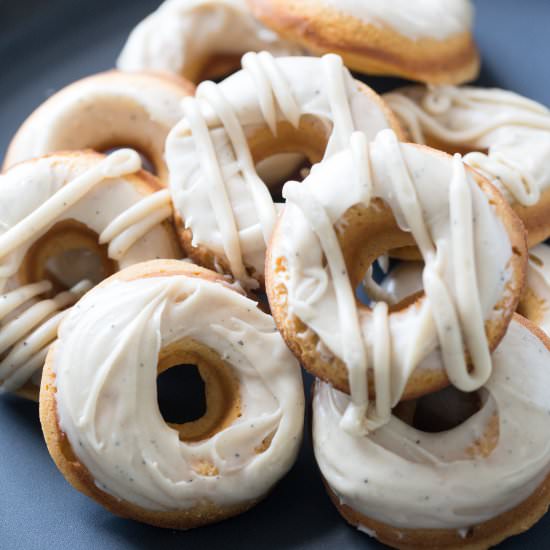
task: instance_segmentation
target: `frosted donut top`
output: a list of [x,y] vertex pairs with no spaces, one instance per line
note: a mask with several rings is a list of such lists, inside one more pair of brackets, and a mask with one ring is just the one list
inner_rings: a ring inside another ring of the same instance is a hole
[[[481,391],[482,409],[456,428],[439,433],[427,433],[409,426],[394,416],[386,426],[366,437],[358,437],[341,429],[340,422],[350,398],[325,384],[318,383],[313,402],[313,432],[315,456],[323,475],[341,502],[368,516],[397,528],[466,529],[497,516],[522,502],[538,487],[550,470],[550,395],[547,390],[550,383],[550,352],[538,337],[517,321],[512,321],[504,338],[492,356],[494,367],[491,377]],[[488,423],[497,417],[498,435],[495,448],[485,457],[475,450],[477,441],[485,435]]]
[[[7,153],[4,169],[19,162],[53,152],[88,148],[100,138],[104,141],[111,134],[116,134],[117,128],[121,123],[126,127],[130,118],[134,116],[136,133],[142,131],[139,120],[143,117],[166,128],[165,133],[182,117],[181,101],[188,93],[186,89],[179,85],[154,75],[134,74],[124,74],[113,71],[87,77],[64,88],[44,102],[27,120],[18,131]],[[100,127],[90,122],[83,124],[82,119],[88,121],[91,116],[96,117],[102,122]],[[102,112],[106,112],[109,116],[102,116]],[[133,144],[115,144],[120,146]],[[106,146],[114,145],[107,142]]]
[[160,7],[141,22],[131,33],[117,61],[118,68],[125,71],[160,70],[184,75],[192,80],[196,79],[200,71],[196,64],[204,64],[212,55],[241,55],[248,51],[268,50],[275,55],[297,55],[304,53],[302,49],[282,39],[275,33],[266,28],[252,16],[245,0],[166,0]]
[[550,156],[550,111],[540,104],[514,93],[505,90],[447,86],[435,87],[411,86],[384,96],[388,104],[408,129],[414,142],[423,143],[430,138],[438,140],[450,145],[475,150],[464,157],[465,162],[478,170],[492,181],[505,195],[509,201],[516,201],[525,206],[536,204],[542,192],[550,186],[550,170],[548,160]]
[[[73,291],[63,292],[51,300],[39,300],[39,296],[53,288],[48,280],[27,284],[21,280],[20,268],[30,248],[57,223],[70,220],[76,221],[98,234],[98,243],[108,243],[108,255],[121,268],[142,261],[163,257],[171,258],[176,252],[172,238],[159,224],[171,216],[170,198],[166,190],[155,193],[125,176],[137,172],[141,166],[138,154],[130,150],[119,150],[108,157],[83,153],[54,155],[18,164],[0,176],[0,287],[3,306],[0,310],[0,354],[9,351],[0,362],[0,380],[4,389],[13,391],[22,386],[43,364],[48,345],[55,337],[58,325],[65,312],[56,313],[75,302],[92,284],[77,280]],[[72,278],[71,272],[75,265],[56,264],[61,281]]]
[[268,128],[275,137],[278,123],[284,121],[297,128],[303,115],[313,115],[329,135],[325,158],[346,147],[353,130],[363,130],[370,139],[381,129],[390,125],[380,105],[362,91],[362,85],[354,80],[338,56],[275,58],[265,52],[258,54],[250,52],[242,58],[243,69],[216,85],[210,82],[199,84],[195,98],[184,99],[185,118],[173,128],[166,141],[166,157],[170,172],[170,185],[174,206],[193,235],[193,246],[203,245],[227,259],[232,273],[244,286],[255,287],[258,283],[246,273],[249,266],[258,275],[263,275],[266,244],[269,240],[276,218],[276,209],[267,187],[257,174],[248,144],[247,138],[262,128]]
[[389,27],[410,39],[431,38],[438,40],[443,40],[451,36],[470,31],[473,18],[473,7],[470,0],[417,0],[412,2],[408,0],[320,0],[320,2],[345,14],[353,16],[366,23],[384,27]]
[[[300,444],[303,423],[304,399],[299,365],[285,345],[270,317],[259,310],[254,302],[221,284],[181,275],[171,275],[124,281],[113,279],[93,289],[73,308],[62,324],[53,354],[53,367],[56,377],[59,424],[78,458],[90,472],[100,490],[149,510],[163,511],[182,510],[207,501],[223,506],[245,502],[262,496],[291,467]],[[196,340],[217,353],[231,368],[238,380],[242,415],[210,438],[191,443],[180,440],[178,432],[166,424],[159,411],[156,389],[157,366],[160,349],[186,338]],[[216,473],[204,476],[195,467],[201,463],[208,463]],[[256,449],[271,435],[269,448],[259,453]]]
[[[370,145],[360,133],[352,135],[352,147],[316,165],[304,182],[287,182],[283,191],[287,203],[272,243],[270,273],[273,283],[286,285],[288,315],[295,315],[318,336],[323,345],[346,364],[353,407],[345,418],[347,427],[360,432],[367,414],[366,425],[371,430],[387,421],[392,406],[399,402],[411,373],[420,365],[429,369],[433,362],[442,361],[453,384],[464,391],[474,391],[487,380],[491,369],[483,321],[494,319],[499,313],[493,309],[508,291],[506,285],[510,275],[511,243],[488,198],[465,170],[460,159],[406,144],[399,144],[392,130],[382,130]],[[423,276],[426,299],[408,308],[388,314],[387,304],[379,301],[372,310],[358,306],[337,236],[344,212],[356,204],[369,205],[373,197],[380,197],[390,206],[400,228],[412,232],[426,263]],[[367,367],[373,370],[376,404],[369,404],[367,389]],[[471,352],[475,369],[468,374],[464,361],[464,346]],[[287,263],[286,276],[278,275],[277,263],[281,257]]]

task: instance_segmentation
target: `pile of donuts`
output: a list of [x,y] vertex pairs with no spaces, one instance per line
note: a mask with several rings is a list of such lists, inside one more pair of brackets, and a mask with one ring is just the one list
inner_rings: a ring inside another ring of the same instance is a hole
[[[550,236],[550,110],[510,91],[460,85],[477,77],[480,61],[471,32],[474,11],[468,0],[411,2],[367,0],[167,0],[132,31],[113,70],[77,81],[51,96],[25,120],[6,151],[0,183],[0,382],[3,390],[40,403],[40,418],[48,449],[59,470],[74,487],[118,515],[162,527],[184,529],[206,525],[243,512],[262,500],[293,465],[303,436],[305,403],[300,365],[315,376],[312,392],[312,432],[315,457],[329,497],[347,522],[393,548],[487,548],[529,528],[545,513],[550,502],[550,261],[550,248],[542,242]],[[160,373],[182,363],[196,365],[205,385],[206,412],[198,420],[167,424],[159,410],[156,380]],[[349,71],[370,75],[393,75],[418,82],[380,96]]]

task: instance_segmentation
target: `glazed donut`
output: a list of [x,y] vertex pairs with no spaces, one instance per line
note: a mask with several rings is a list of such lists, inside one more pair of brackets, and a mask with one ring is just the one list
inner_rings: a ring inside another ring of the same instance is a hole
[[[40,417],[49,452],[62,473],[73,486],[118,515],[163,527],[185,529],[207,524],[241,513],[261,499],[292,465],[300,445],[304,415],[304,396],[299,366],[275,328],[272,318],[258,309],[255,303],[227,284],[222,276],[185,262],[159,260],[133,266],[114,275],[87,293],[62,322],[57,340],[48,355],[41,388]],[[206,385],[207,411],[203,417],[193,422],[167,425],[159,412],[155,381],[158,373],[182,363],[196,364]]]
[[102,152],[121,147],[132,147],[144,155],[152,165],[157,176],[166,184],[168,179],[167,169],[163,158],[165,141],[169,131],[182,116],[181,102],[184,97],[194,94],[194,86],[182,79],[150,73],[125,74],[117,71],[110,71],[88,77],[71,84],[53,95],[33,112],[16,133],[9,146],[3,164],[4,170],[19,162],[58,151],[90,149]]
[[157,10],[141,21],[131,33],[117,61],[117,67],[124,71],[154,70],[180,75],[194,82],[226,75],[239,67],[240,57],[248,51],[268,50],[275,55],[300,55],[305,52],[300,47],[280,38],[254,18],[246,4],[246,0],[165,0]]
[[171,214],[169,194],[154,177],[140,169],[140,156],[132,150],[120,150],[107,157],[94,152],[77,152],[59,153],[20,163],[0,176],[0,293],[0,387],[8,391],[17,391],[25,397],[36,398],[40,380],[40,372],[49,345],[56,337],[58,324],[66,313],[65,308],[75,302],[84,291],[119,269],[137,262],[159,258],[179,258],[181,254],[172,225],[167,221]]
[[[523,284],[527,252],[522,224],[503,198],[489,182],[464,165],[461,159],[423,146],[399,143],[393,130],[382,130],[370,144],[362,133],[353,133],[350,147],[315,166],[303,183],[287,182],[283,191],[287,202],[274,233],[266,262],[266,288],[274,320],[286,341],[306,369],[351,396],[353,406],[346,417],[347,429],[363,429],[365,413],[368,427],[375,428],[389,419],[390,408],[400,401],[432,392],[450,382],[462,391],[475,391],[490,377],[490,351],[497,346],[516,307]],[[423,274],[425,292],[408,306],[389,311],[386,302],[379,302],[372,308],[358,303],[353,292],[374,260],[390,249],[416,242],[426,263]],[[369,393],[376,396],[375,404],[369,407]]]
[[304,153],[313,164],[346,146],[353,131],[360,128],[372,139],[378,130],[391,126],[400,131],[390,112],[371,89],[352,78],[338,56],[274,58],[266,52],[258,54],[251,52],[242,57],[243,69],[219,83],[205,82],[199,84],[195,98],[184,99],[185,117],[171,130],[166,143],[166,158],[170,173],[170,186],[177,224],[184,251],[198,263],[215,270],[231,273],[247,288],[254,288],[263,283],[266,244],[269,240],[277,215],[277,209],[268,188],[258,176],[255,165],[264,159],[280,153]]
[[548,160],[550,156],[550,111],[541,105],[514,93],[502,90],[467,87],[432,87],[412,86],[384,95],[385,99],[408,130],[413,141],[423,143],[452,152],[469,153],[464,156],[465,162],[480,172],[500,189],[525,224],[529,247],[550,237],[550,170]]
[[545,513],[550,502],[550,425],[548,418],[550,407],[550,340],[528,320],[516,315],[501,343],[492,356],[493,374],[480,390],[481,409],[455,428],[436,434],[416,429],[393,416],[387,425],[366,437],[358,437],[341,429],[340,425],[349,397],[318,381],[315,386],[313,404],[313,437],[315,456],[333,502],[345,519],[362,531],[392,547],[404,550],[434,548],[479,550],[489,548],[508,537],[526,530]]
[[369,74],[391,75],[433,83],[459,83],[474,79],[479,71],[479,56],[471,33],[473,10],[470,0],[428,0],[423,2],[367,0],[247,0],[254,14],[268,27],[274,30],[282,37],[297,43],[318,54],[332,52],[340,54],[349,68]]

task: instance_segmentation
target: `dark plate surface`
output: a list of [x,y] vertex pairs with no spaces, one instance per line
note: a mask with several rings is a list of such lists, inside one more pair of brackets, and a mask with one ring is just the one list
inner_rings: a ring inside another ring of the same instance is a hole
[[[331,505],[323,489],[314,461],[308,435],[295,467],[265,501],[243,516],[209,527],[183,533],[157,529],[117,518],[71,488],[54,466],[43,442],[35,404],[0,394],[0,550],[152,548],[204,548],[245,549],[249,548],[336,549],[382,549],[381,545],[346,525]],[[0,0],[0,157],[18,126],[31,111],[56,90],[76,79],[111,67],[130,29],[160,2],[156,0]],[[509,88],[550,106],[550,45],[548,31],[550,24],[550,2],[546,0],[479,0],[477,4],[476,36],[483,55],[481,84]],[[499,549],[550,549],[550,514],[527,533],[506,541]],[[393,82],[373,79],[369,81],[378,90],[387,89]]]

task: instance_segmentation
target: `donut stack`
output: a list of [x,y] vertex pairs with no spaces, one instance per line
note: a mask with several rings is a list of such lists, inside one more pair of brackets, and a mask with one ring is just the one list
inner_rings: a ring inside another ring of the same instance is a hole
[[[116,514],[161,527],[187,529],[233,517],[258,503],[292,466],[302,440],[304,401],[300,364],[312,375],[313,446],[320,473],[333,504],[350,524],[394,548],[487,548],[533,525],[550,504],[550,271],[550,249],[542,242],[550,236],[550,111],[512,92],[456,85],[477,77],[480,61],[471,35],[472,9],[467,0],[411,2],[296,0],[167,0],[132,31],[114,70],[76,81],[47,100],[21,125],[6,153],[0,183],[0,380],[3,389],[40,402],[40,420],[51,457],[70,484]],[[156,376],[181,363],[196,365],[205,384],[206,412],[198,420],[168,424],[158,410]],[[351,74],[350,69],[366,74],[400,76],[420,82],[381,96]]]

